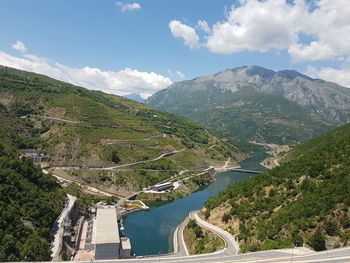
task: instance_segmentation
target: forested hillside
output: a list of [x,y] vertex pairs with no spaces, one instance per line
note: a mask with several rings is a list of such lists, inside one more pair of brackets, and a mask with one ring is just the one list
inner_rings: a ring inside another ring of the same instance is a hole
[[16,160],[11,156],[7,156],[2,152],[0,159],[0,257],[0,261],[45,261],[50,260],[50,249],[51,235],[54,222],[63,208],[63,204],[65,199],[65,195],[53,177],[43,174],[40,169],[34,166],[30,161]]
[[336,130],[315,138],[303,144],[297,145],[288,158],[292,160],[278,167],[259,175],[231,186],[219,195],[208,200],[205,206],[204,216],[211,222],[222,226],[238,237],[243,252],[307,245],[316,250],[323,250],[327,248],[339,247],[349,245],[350,235],[350,123]]

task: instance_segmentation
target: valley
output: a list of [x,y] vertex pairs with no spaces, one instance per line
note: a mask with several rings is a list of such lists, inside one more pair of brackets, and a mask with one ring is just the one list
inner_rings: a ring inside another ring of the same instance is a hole
[[0,262],[35,263],[269,263],[350,263],[350,4],[344,0],[154,0],[150,1],[140,0],[1,0],[0,8]]
[[[266,125],[266,135],[256,136],[263,125],[256,122],[258,128],[253,136],[248,130],[255,126],[240,126],[240,120],[224,121],[236,126],[230,130],[242,134],[238,136],[220,129],[220,125],[205,124],[208,130],[189,120],[121,97],[88,90],[39,75],[8,68],[0,68],[0,118],[5,125],[1,127],[0,149],[3,155],[23,161],[29,159],[43,168],[42,176],[57,179],[61,186],[55,183],[60,197],[56,203],[62,206],[66,195],[76,198],[73,232],[78,231],[79,235],[70,237],[78,243],[82,222],[90,228],[95,214],[90,211],[114,205],[121,219],[120,233],[124,241],[129,239],[133,251],[139,256],[170,253],[173,248],[173,233],[192,210],[201,210],[198,219],[204,229],[200,230],[191,223],[189,228],[181,228],[180,237],[184,231],[190,252],[197,254],[224,251],[228,251],[210,230],[205,230],[207,223],[213,225],[212,229],[224,229],[226,234],[237,238],[240,252],[244,253],[265,250],[304,246],[317,250],[329,249],[347,246],[349,237],[348,214],[349,191],[342,183],[346,182],[349,125],[344,126],[303,143],[296,143],[337,126],[346,119],[326,119],[326,115],[316,117],[287,99],[276,103],[274,95],[260,95],[255,104],[247,103],[248,110],[255,109],[252,105],[266,105],[258,110],[262,115],[252,114]],[[68,258],[70,248],[65,245],[65,249],[55,251],[55,260]],[[43,244],[50,240],[48,233],[34,228]],[[241,108],[235,111],[251,120],[250,115]],[[45,244],[41,259],[47,260],[49,255]],[[128,200],[133,198],[145,201],[136,206]],[[79,249],[79,255],[90,255],[90,250]],[[11,257],[21,259],[24,252],[15,252]],[[218,111],[224,112],[232,107],[215,106]],[[272,118],[286,121],[273,121],[264,118],[263,114]],[[228,100],[233,98],[226,90],[224,98]],[[240,97],[237,106],[245,105]],[[285,130],[285,124],[295,128]],[[196,235],[202,236],[197,241],[193,241]],[[208,112],[207,120],[214,121]],[[271,170],[264,172],[262,165]],[[302,126],[305,133],[297,131]],[[218,99],[221,91],[213,96]],[[22,214],[19,220],[27,220]],[[231,111],[224,116],[232,117]],[[256,99],[250,95],[244,98]],[[271,123],[278,123],[274,129]],[[86,240],[92,239],[87,234]]]

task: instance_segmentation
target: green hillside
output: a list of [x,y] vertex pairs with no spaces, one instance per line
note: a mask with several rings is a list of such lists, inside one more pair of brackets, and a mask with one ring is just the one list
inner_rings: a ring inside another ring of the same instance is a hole
[[324,120],[315,114],[311,114],[305,109],[294,102],[288,100],[279,95],[265,94],[260,93],[251,88],[247,87],[243,90],[232,92],[213,87],[209,83],[207,88],[201,89],[192,89],[185,85],[181,85],[158,92],[150,98],[149,103],[157,108],[187,117],[212,130],[214,130],[227,137],[243,138],[254,141],[282,144],[287,144],[300,141],[304,141],[329,130],[335,125]]
[[242,251],[251,251],[298,246],[305,244],[316,250],[349,245],[350,235],[350,124],[342,127],[297,146],[289,155],[289,161],[276,168],[242,182],[233,185],[219,195],[208,200],[205,206],[206,210],[204,214],[211,222],[222,224],[232,233],[238,237]]
[[55,221],[61,211],[65,195],[54,178],[43,174],[40,169],[34,166],[29,161],[15,160],[11,156],[7,156],[2,152],[0,159],[0,257],[0,261],[17,261],[50,260],[50,245],[52,228]]
[[[221,165],[230,157],[237,161],[245,156],[230,142],[219,138],[193,122],[181,117],[154,109],[144,104],[139,103],[117,96],[89,90],[49,78],[45,76],[0,66],[0,117],[5,125],[0,128],[1,137],[0,142],[7,152],[15,149],[32,148],[41,149],[49,158],[48,165],[61,166],[75,165],[82,166],[106,167],[153,159],[165,153],[185,149],[183,151],[155,162],[153,168],[177,170],[196,167],[214,165]],[[142,189],[144,187],[172,176],[174,172],[139,171],[121,172],[116,171],[112,172],[79,169],[79,170],[67,172],[66,176],[85,183],[101,187],[106,190],[114,192],[124,192]],[[114,146],[105,144],[109,142],[115,142]],[[47,117],[59,119],[48,119]]]

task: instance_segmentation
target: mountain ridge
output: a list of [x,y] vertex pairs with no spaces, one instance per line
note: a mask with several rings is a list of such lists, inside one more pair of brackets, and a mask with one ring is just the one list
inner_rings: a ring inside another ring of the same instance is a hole
[[[160,109],[187,117],[212,130],[216,130],[227,136],[239,137],[240,134],[253,140],[283,144],[301,141],[308,139],[332,128],[350,121],[350,90],[334,83],[312,78],[293,70],[287,70],[275,71],[256,66],[249,67],[245,66],[232,69],[224,70],[217,73],[199,77],[191,80],[174,83],[167,88],[156,93],[147,100],[148,104]],[[276,134],[285,139],[270,138],[270,134]],[[233,122],[241,126],[236,131]],[[304,133],[299,135],[298,129]],[[249,127],[246,122],[251,122]]]

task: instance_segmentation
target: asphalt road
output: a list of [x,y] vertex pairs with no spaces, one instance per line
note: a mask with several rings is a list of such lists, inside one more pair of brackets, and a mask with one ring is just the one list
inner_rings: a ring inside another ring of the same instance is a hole
[[226,248],[222,253],[222,254],[227,255],[234,255],[238,254],[239,250],[239,246],[235,239],[231,234],[226,231],[207,222],[203,220],[198,216],[198,211],[194,211],[190,213],[190,218],[193,218],[199,226],[208,230],[214,233],[222,238],[225,242]]
[[188,256],[189,256],[189,253],[184,240],[184,235],[183,235],[185,227],[187,226],[189,219],[187,216],[186,218],[178,227],[175,231],[174,234],[174,241],[173,239],[174,247],[174,255],[179,257]]
[[[159,255],[148,257],[133,259],[105,260],[96,260],[92,262],[105,263],[154,263],[158,262],[167,263],[234,263],[238,262],[243,263],[301,263],[350,263],[350,247],[346,248],[342,248],[321,252],[306,252],[299,248],[275,250],[251,253],[227,256],[213,253],[213,254],[198,255],[192,256],[164,255],[166,256]],[[91,263],[91,261],[76,261],[82,263]]]
[[46,116],[36,115],[31,114],[33,115],[29,115],[29,116],[34,117],[45,119],[57,121],[69,123],[75,124],[79,124],[81,122],[69,120],[58,118]]
[[52,165],[47,168],[66,169],[64,170],[69,169],[67,170],[74,169],[80,169],[99,170],[114,170],[120,168],[126,167],[134,165],[147,163],[156,161],[161,159],[165,157],[171,156],[177,153],[181,152],[185,150],[185,148],[180,150],[165,153],[153,159],[140,161],[136,162],[118,165],[114,166],[106,167],[96,167],[80,165],[59,166]]

